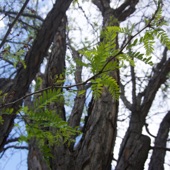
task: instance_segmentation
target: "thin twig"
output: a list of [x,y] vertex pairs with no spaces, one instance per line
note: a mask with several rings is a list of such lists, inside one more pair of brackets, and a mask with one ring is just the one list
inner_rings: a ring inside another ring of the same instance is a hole
[[0,50],[4,44],[5,44],[6,40],[12,29],[15,24],[20,16],[21,16],[29,1],[30,0],[26,0],[24,4],[19,12],[14,20],[10,25],[2,41],[0,45]]
[[[28,13],[22,13],[21,15],[25,17],[29,17],[32,18],[37,19],[43,22],[45,20],[40,16]],[[0,13],[4,13],[6,15],[10,14],[15,15],[17,15],[19,13],[15,11],[9,11],[1,10],[0,8]],[[4,15],[4,17],[5,17],[5,16]]]
[[81,83],[73,84],[75,85],[63,86],[56,86],[58,85],[50,86],[48,87],[32,93],[26,95],[12,102],[4,104],[1,104],[0,107],[1,108],[11,105],[12,105],[32,95],[37,94],[50,89],[54,88],[58,88],[69,89],[73,87],[81,86],[82,85],[86,85],[86,84],[100,75],[104,72],[104,70],[109,63],[119,55],[122,53],[125,48],[130,42],[132,39],[138,35],[144,30],[149,27],[150,27],[151,23],[155,17],[158,11],[158,8],[157,10],[146,26],[143,28],[138,32],[130,37],[125,45],[121,48],[119,52],[112,57],[110,57],[98,73],[97,73],[85,81]]

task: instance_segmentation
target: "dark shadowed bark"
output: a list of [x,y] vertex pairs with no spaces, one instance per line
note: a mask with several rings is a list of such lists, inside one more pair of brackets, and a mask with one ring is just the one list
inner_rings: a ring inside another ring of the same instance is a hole
[[164,162],[166,151],[166,146],[168,138],[169,131],[170,125],[170,110],[166,115],[162,121],[160,125],[160,127],[158,131],[158,133],[155,140],[155,144],[153,148],[153,152],[151,158],[150,164],[149,165],[149,170],[156,170],[154,169],[164,170]]
[[[65,79],[65,64],[66,44],[66,24],[67,20],[65,15],[60,23],[59,27],[57,28],[56,33],[54,37],[53,44],[51,49],[51,53],[49,57],[44,77],[43,82],[42,88],[53,86],[56,84],[59,86],[63,86],[64,81],[61,81]],[[51,150],[51,154],[53,155],[48,161],[44,159],[44,156],[40,149],[37,145],[36,139],[32,139],[29,143],[29,145],[28,166],[30,170],[36,170],[38,166],[40,166],[38,168],[44,170],[53,169],[51,170],[56,169],[56,167],[60,167],[62,168],[60,169],[65,169],[65,165],[63,164],[65,152],[66,152],[64,146],[59,146],[55,145],[51,147],[50,145]],[[62,102],[60,103],[54,102],[48,106],[49,109],[55,111],[54,113],[58,114],[64,120],[65,120],[65,116],[64,103]],[[47,129],[56,135],[55,134],[56,132],[57,134],[56,129],[52,128]],[[38,165],[37,164],[37,166],[33,165],[35,164],[35,159]],[[46,145],[48,146],[48,140],[47,139]],[[64,156],[57,156],[61,154]],[[36,152],[36,156],[35,154],[34,152]]]
[[[80,93],[80,91],[84,90],[84,93],[80,95],[78,92],[74,100],[74,105],[70,116],[68,122],[71,127],[75,127],[80,125],[80,123],[84,107],[86,94],[86,87],[83,85],[79,85],[81,86],[77,86],[77,89]],[[76,70],[74,76],[75,74],[75,80],[76,84],[82,83],[82,70],[83,66],[76,64]],[[82,55],[77,52],[73,47],[70,47],[71,51],[72,51],[72,55],[75,62],[76,63],[77,61],[76,60],[82,61]]]
[[[134,170],[138,169],[139,170],[143,170],[145,162],[148,156],[148,153],[150,149],[150,139],[148,136],[136,133],[135,131],[133,132],[131,132],[127,131],[125,138],[123,141],[120,152],[119,153],[119,158],[116,170],[124,170],[122,169],[130,170]],[[123,146],[125,147],[122,147]]]
[[[25,60],[26,68],[21,67],[18,71],[16,77],[14,78],[14,82],[9,91],[5,91],[5,92],[9,92],[5,99],[4,104],[3,102],[0,106],[1,108],[5,106],[9,107],[14,109],[13,114],[9,115],[4,114],[2,115],[3,121],[4,119],[3,124],[0,124],[0,132],[1,130],[0,139],[0,151],[2,151],[7,138],[9,134],[12,129],[15,117],[16,117],[16,112],[19,108],[22,102],[22,99],[18,102],[13,102],[24,96],[28,90],[30,84],[39,70],[40,65],[42,62],[51,44],[57,29],[62,19],[72,0],[57,0],[52,9],[49,13],[44,21],[42,26],[30,50],[25,57]],[[7,106],[8,103],[12,103],[11,104]]]
[[[49,49],[52,50],[47,58],[48,59],[45,72],[43,76],[43,81],[42,88],[46,88],[50,87],[53,90],[59,90],[63,91],[62,87],[66,77],[65,72],[66,50],[68,46],[75,64],[74,80],[76,89],[73,107],[68,118],[68,125],[74,128],[79,126],[82,133],[81,139],[75,147],[75,141],[68,145],[61,139],[60,145],[56,144],[50,145],[47,138],[46,145],[49,149],[50,155],[47,159],[38,144],[36,137],[29,140],[28,169],[31,170],[112,170],[111,164],[113,160],[113,153],[117,132],[117,121],[119,101],[114,98],[110,93],[107,87],[103,87],[100,98],[94,99],[94,96],[92,96],[83,126],[81,121],[86,100],[86,94],[87,90],[91,85],[90,81],[83,83],[82,72],[83,66],[76,61],[82,62],[83,58],[79,51],[72,47],[66,34],[67,27],[66,12],[72,0],[56,0],[56,2],[44,21],[31,48],[25,57],[26,68],[20,67],[14,79],[0,79],[0,90],[8,94],[0,107],[13,108],[13,115],[1,114],[4,121],[0,126],[0,152],[3,151],[8,136],[13,127],[17,111],[22,104],[23,100],[17,100],[24,96],[29,91],[29,87],[31,83],[36,77],[44,58],[47,54]],[[170,58],[167,57],[168,48],[165,48],[161,61],[155,66],[146,86],[142,92],[137,95],[135,67],[130,66],[132,90],[132,103],[126,98],[124,85],[120,82],[119,75],[119,60],[112,56],[108,56],[109,64],[116,61],[117,63],[117,69],[105,71],[120,85],[121,91],[121,98],[125,106],[131,111],[129,126],[123,139],[120,149],[119,156],[117,162],[116,170],[143,170],[150,148],[150,138],[142,133],[142,128],[146,123],[145,121],[157,92],[162,84],[166,83],[167,76],[170,72]],[[92,0],[92,3],[96,5],[102,15],[103,19],[102,29],[104,30],[108,26],[117,26],[135,12],[139,0],[124,0],[120,6],[114,9],[110,7],[110,0]],[[168,112],[161,124],[154,146],[150,164],[150,170],[157,169],[163,169],[163,166],[170,123],[170,113]],[[54,102],[45,107],[52,110],[64,120],[66,120],[65,101],[58,102]],[[50,127],[41,127],[48,131],[57,134],[57,129]],[[116,47],[114,48],[119,48],[118,36],[115,41]],[[105,39],[101,36],[100,44]],[[70,139],[76,139],[76,135]],[[69,87],[64,89],[71,90]],[[122,49],[119,54],[123,53]],[[32,104],[28,102],[28,106]]]
[[[117,120],[118,106],[118,101],[113,98],[106,88],[104,88],[100,99],[94,100],[93,98],[90,104],[88,112],[88,117],[83,128],[83,135],[79,145],[74,149],[72,144],[71,148],[64,145],[58,146],[54,146],[52,153],[53,153],[54,158],[51,163],[51,169],[63,170],[72,169],[80,170],[87,169],[85,170],[94,169],[107,169],[107,170],[111,169],[111,164],[113,157],[113,150],[116,137],[117,128],[116,124]],[[103,29],[107,26],[116,25],[119,23],[112,23],[110,19],[114,17],[119,21],[125,20],[127,16],[131,14],[134,10],[125,10],[122,6],[122,11],[127,11],[126,17],[122,12],[122,16],[116,16],[116,10],[111,9],[108,1],[102,1],[98,2],[93,2],[98,6],[102,13],[103,17]],[[70,126],[74,127],[80,125],[80,121],[82,114],[84,106],[85,98],[85,94],[81,95],[77,94],[73,108],[68,122]],[[81,83],[82,66],[77,65],[75,75],[75,83]],[[109,73],[118,83],[119,81],[118,70],[114,70]],[[81,60],[81,56],[71,47],[72,52],[74,60],[79,59]],[[125,7],[134,8],[138,1],[136,1],[133,5],[129,2],[128,4],[124,3]],[[87,87],[83,86],[77,86],[78,91],[83,90]],[[61,63],[57,59],[55,63],[55,67],[60,68],[59,64]],[[53,74],[46,77],[54,77],[59,72],[53,72]],[[46,80],[47,83],[50,80]],[[55,59],[58,57],[57,54]],[[47,74],[49,75],[50,70]],[[57,46],[55,52],[58,48]],[[61,73],[63,71],[58,71]],[[121,12],[121,8],[119,9]],[[139,150],[141,149],[139,146]]]
[[[124,138],[123,137],[123,142],[122,142],[119,154],[119,158],[117,163],[116,170],[122,170],[127,169],[136,170],[136,167],[131,164],[131,162],[136,162],[138,158],[138,156],[132,158],[131,155],[126,156],[126,150],[128,149],[130,153],[134,153],[136,149],[136,148],[131,145],[136,146],[137,142],[133,139],[136,138],[140,139],[139,138],[142,134],[142,129],[145,123],[145,119],[148,113],[156,94],[161,85],[167,80],[167,75],[169,74],[170,70],[170,59],[167,59],[167,48],[164,49],[162,60],[157,65],[154,70],[153,76],[151,78],[143,93],[139,93],[138,96],[132,96],[137,100],[136,105],[132,104],[126,100],[123,99],[124,103],[131,111],[131,117],[129,127]],[[143,169],[144,163],[146,159],[147,157],[148,156],[143,156],[144,160],[141,159],[142,163],[143,161],[143,166],[141,163],[141,167],[137,167],[140,169]],[[149,144],[149,137],[142,135],[146,139],[143,141],[147,141],[147,147]],[[148,146],[145,150],[147,153],[149,150]],[[141,101],[141,97],[143,97],[143,101]],[[139,156],[142,152],[138,152]],[[126,160],[123,158],[127,157]],[[141,142],[142,144],[142,139]]]
[[116,135],[116,126],[117,110],[118,106],[117,103],[108,92],[105,88],[103,92],[100,100],[94,101],[91,112],[89,114],[88,120],[86,124],[85,130],[80,148],[79,149],[76,161],[76,169],[96,169],[100,170],[105,169],[110,169],[113,156],[113,151],[114,143]]

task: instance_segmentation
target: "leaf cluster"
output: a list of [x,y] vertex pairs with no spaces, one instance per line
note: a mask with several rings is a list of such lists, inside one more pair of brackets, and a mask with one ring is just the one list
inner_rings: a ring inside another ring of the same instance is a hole
[[[95,47],[91,49],[85,49],[79,52],[88,60],[88,63],[81,63],[82,66],[86,67],[90,66],[91,72],[95,75],[99,75],[92,80],[92,89],[95,97],[98,98],[102,93],[104,87],[107,87],[110,93],[116,98],[118,98],[119,90],[118,86],[114,78],[109,75],[109,73],[124,66],[126,60],[130,65],[135,66],[135,58],[140,60],[149,65],[153,65],[152,59],[152,55],[154,51],[154,46],[156,42],[155,38],[159,39],[162,44],[166,46],[170,50],[170,40],[167,34],[162,28],[158,27],[154,29],[152,28],[147,29],[146,27],[133,36],[132,33],[134,28],[134,24],[130,29],[127,27],[122,28],[117,26],[110,26],[106,28],[101,34],[101,42]],[[128,40],[122,48],[120,49],[117,48],[117,34],[123,34],[129,37]],[[158,11],[154,19],[151,23],[157,26],[162,17],[161,11]],[[139,45],[143,45],[143,51],[136,50]],[[138,36],[143,30],[144,34],[142,37],[138,38]],[[164,23],[162,21],[161,25]],[[148,28],[150,25],[148,23]]]
[[102,94],[103,90],[105,90],[105,88],[107,88],[111,95],[116,99],[120,98],[119,97],[119,91],[120,93],[119,87],[115,79],[112,77],[106,74],[102,74],[102,75],[94,80],[92,80],[92,87],[94,99],[95,99],[99,98]]
[[59,115],[61,113],[56,113],[56,110],[50,109],[50,105],[56,103],[56,101],[58,105],[62,103],[63,102],[63,98],[62,93],[60,89],[56,90],[57,89],[52,89],[45,91],[39,96],[35,99],[32,107],[28,108],[27,106],[22,108],[20,112],[22,111],[25,115],[25,119],[27,132],[27,136],[22,136],[21,139],[25,141],[27,141],[33,138],[36,138],[41,149],[47,141],[49,147],[55,144],[67,143],[68,145],[71,141],[72,143],[71,136],[72,136],[78,133],[80,133],[75,129],[74,129],[69,126],[68,126],[67,122],[62,119]]

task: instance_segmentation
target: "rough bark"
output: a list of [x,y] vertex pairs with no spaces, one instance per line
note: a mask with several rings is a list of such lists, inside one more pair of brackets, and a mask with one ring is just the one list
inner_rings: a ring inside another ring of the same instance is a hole
[[[27,67],[25,68],[21,67],[18,71],[13,84],[8,92],[8,94],[5,99],[4,103],[1,103],[0,108],[5,107],[12,107],[14,110],[13,114],[9,115],[3,114],[2,117],[4,121],[3,120],[3,124],[0,125],[1,136],[0,134],[0,151],[2,151],[5,144],[7,138],[13,126],[17,111],[22,102],[22,101],[17,102],[13,102],[20,98],[24,96],[28,90],[30,84],[35,77],[43,60],[43,59],[46,54],[49,47],[50,46],[57,29],[65,13],[72,1],[73,0],[57,0],[52,9],[49,13],[44,21],[42,26],[40,30],[37,35],[36,39],[33,44],[32,47],[25,57],[25,63]],[[6,104],[11,103],[10,106]]]
[[[84,127],[84,133],[81,141],[78,147],[73,150],[69,150],[64,146],[57,147],[55,153],[55,157],[60,156],[59,160],[54,163],[56,169],[62,170],[71,169],[88,169],[86,170],[93,169],[111,169],[111,164],[113,156],[113,149],[116,136],[116,124],[118,108],[118,102],[111,96],[106,88],[105,88],[100,99],[96,100],[97,101],[92,100],[91,105],[89,112],[88,118]],[[74,126],[79,125],[83,107],[82,106],[83,104],[79,105],[81,107],[78,107],[79,96],[76,97],[76,98],[74,107],[69,120],[69,124],[74,127]],[[110,8],[107,9],[104,7],[103,15],[104,19],[103,23],[103,27],[113,25],[113,23],[110,23],[110,19],[113,15],[114,11]],[[75,77],[77,82],[81,81],[80,75],[82,74],[77,70],[81,70],[81,68],[77,68]],[[117,82],[119,81],[118,74],[117,70],[110,73]],[[84,101],[84,95],[82,98],[81,103],[85,102]],[[103,2],[107,4],[107,8],[109,4],[107,1]],[[81,86],[77,88],[82,88]]]
[[42,153],[37,145],[37,143],[36,139],[31,139],[29,142],[29,149],[28,147],[29,151],[27,161],[28,166],[28,170],[46,170],[50,169],[49,166],[48,164],[47,166],[46,160],[45,160],[43,155],[42,154]]
[[[104,88],[100,99],[92,100],[89,107],[88,117],[84,126],[83,136],[77,148],[70,148],[64,145],[59,146],[55,145],[50,149],[53,156],[50,160],[50,165],[48,166],[45,162],[42,154],[39,149],[35,140],[30,141],[28,161],[30,170],[40,169],[45,170],[51,169],[64,170],[88,170],[92,169],[101,170],[110,170],[113,157],[113,149],[116,137],[116,127],[118,107],[118,102],[110,94],[106,88]],[[7,97],[6,102],[11,102],[23,96],[28,89],[29,85],[34,78],[39,69],[42,60],[53,40],[54,35],[56,34],[56,41],[54,41],[56,45],[50,58],[46,73],[45,84],[44,82],[45,87],[53,85],[55,76],[63,73],[65,57],[65,46],[62,42],[64,35],[56,32],[61,20],[64,15],[66,10],[71,2],[71,0],[58,0],[51,11],[48,15],[30,51],[26,56],[25,60],[27,67],[26,69],[21,68],[18,72],[15,78],[11,89]],[[116,169],[121,170],[126,169],[130,170],[143,169],[144,164],[148,154],[150,143],[149,137],[142,135],[142,128],[145,122],[145,118],[150,108],[159,87],[166,81],[166,77],[170,70],[170,59],[159,62],[159,67],[157,66],[152,77],[142,95],[143,99],[141,103],[140,96],[141,94],[137,96],[133,96],[137,103],[132,105],[126,100],[128,107],[132,112],[131,116],[130,125],[123,141]],[[135,11],[135,7],[139,0],[126,0],[121,6],[116,9],[110,8],[110,0],[93,0],[103,15],[103,27],[120,24],[117,21],[122,22],[131,14]],[[69,125],[73,127],[79,125],[83,109],[85,99],[85,95],[76,95],[75,103],[69,119]],[[3,115],[4,120],[4,124],[0,126],[0,130],[2,131],[2,136],[0,139],[0,145],[2,150],[5,142],[5,141],[13,125],[15,114],[11,115]],[[63,108],[63,104],[60,105],[56,104],[49,106],[62,116],[61,117],[65,120],[65,114]],[[77,67],[75,77],[76,83],[81,82],[81,74],[82,68]],[[119,83],[119,74],[117,70],[109,73]],[[11,105],[16,111],[21,103],[22,102]],[[114,18],[118,20],[114,23],[109,20]],[[79,86],[78,90],[84,89],[84,86]]]
[[[65,63],[66,43],[66,24],[67,20],[65,15],[60,23],[60,25],[57,29],[54,38],[50,56],[47,65],[43,82],[43,88],[56,85],[56,84],[59,86],[63,86],[64,82],[65,74]],[[35,137],[35,139],[30,140],[29,144],[28,165],[28,166],[30,170],[35,170],[38,168],[37,167],[43,170],[49,170],[47,169],[55,170],[57,166],[59,170],[60,165],[62,165],[61,169],[65,169],[65,167],[63,167],[64,156],[57,156],[60,155],[65,155],[65,147],[63,146],[59,146],[55,145],[51,147],[50,145],[49,147],[51,150],[51,155],[53,155],[49,160],[45,160],[44,157],[43,153],[38,146],[37,142]],[[63,102],[57,103],[59,102],[54,102],[48,106],[49,109],[55,111],[54,113],[58,114],[64,121],[65,119],[65,115],[64,104]],[[55,134],[56,133],[56,129],[52,128],[47,129]],[[48,145],[48,138],[46,144]],[[35,166],[36,162],[38,164]]]
[[[117,129],[116,128],[116,124],[118,108],[118,101],[114,99],[108,91],[107,88],[104,88],[102,94],[100,98],[96,100],[92,99],[91,104],[86,122],[84,127],[83,136],[78,149],[76,157],[76,161],[75,168],[76,170],[80,169],[84,170],[95,169],[100,170],[104,169],[108,170],[111,169],[111,164],[113,156],[113,149],[116,136]],[[113,25],[110,21],[111,16],[113,11],[110,7],[109,2],[104,0],[99,2],[93,1],[101,11],[103,16],[103,28],[107,27],[105,26]],[[114,71],[110,72],[110,75],[118,82],[119,78],[117,69]]]
[[126,146],[121,151],[119,157],[121,160],[122,161],[118,160],[119,163],[117,167],[116,166],[116,170],[124,170],[122,169],[131,170],[143,170],[144,168],[144,164],[148,156],[148,154],[150,147],[150,138],[147,136],[138,134],[134,132],[126,133],[130,136],[125,135],[126,140],[124,145]]
[[103,92],[101,99],[94,101],[91,113],[88,114],[90,114],[86,125],[84,135],[82,141],[81,146],[78,153],[76,161],[76,168],[74,169],[83,169],[81,170],[95,169],[99,170],[106,169],[106,170],[111,168],[111,163],[113,156],[113,148],[116,135],[116,123],[117,113],[118,103],[112,97],[108,92],[106,89]]
[[[130,103],[131,102],[127,102],[127,99],[124,104],[128,103],[128,107],[131,111],[131,117],[129,127],[124,138],[122,142],[121,147],[119,154],[119,158],[117,163],[116,170],[120,170],[126,169],[126,165],[129,165],[129,163],[130,156],[125,161],[124,157],[126,157],[126,150],[127,148],[131,148],[130,153],[131,151],[131,153],[135,152],[135,148],[132,148],[131,147],[131,142],[127,142],[129,141],[133,141],[133,145],[137,145],[136,144],[137,141],[134,141],[134,133],[138,136],[142,135],[142,130],[143,126],[145,123],[145,119],[148,113],[156,94],[161,85],[167,80],[167,75],[169,74],[170,70],[170,59],[167,59],[167,48],[165,48],[162,59],[157,65],[154,70],[153,76],[151,78],[148,83],[148,84],[143,92],[143,93],[138,94],[138,96],[132,96],[135,97],[137,102],[136,105],[132,104],[129,107]],[[136,156],[130,161],[135,162],[139,158]],[[143,156],[144,160],[141,159],[141,162],[145,163],[146,157]],[[142,166],[137,168],[141,169],[142,169],[144,164],[139,164]],[[130,168],[135,170],[136,168],[131,166],[130,167]],[[141,101],[141,96],[143,97],[143,101]],[[141,153],[142,152],[137,153],[140,155]],[[145,136],[145,138],[149,138],[147,137]]]
[[157,136],[155,140],[155,144],[153,148],[153,152],[151,158],[151,160],[149,166],[149,170],[156,170],[154,169],[164,170],[164,162],[166,151],[166,144],[168,139],[168,135],[170,126],[170,111],[169,111],[164,118],[161,123],[160,126]]
[[[84,85],[80,85],[82,86],[77,86],[77,90],[78,90],[77,94],[74,100],[74,105],[70,116],[68,122],[71,127],[75,127],[80,125],[80,120],[83,112],[85,101],[86,94],[86,90]],[[76,84],[82,83],[82,67],[83,69],[82,65],[76,64],[75,79]],[[72,51],[72,55],[75,62],[76,63],[77,61],[76,60],[82,61],[82,55],[79,54],[74,48],[70,47]],[[84,91],[84,93],[83,94],[79,94],[83,89]]]
[[[92,169],[96,169],[100,170],[105,169],[111,169],[111,164],[113,157],[113,149],[115,141],[117,131],[116,126],[118,107],[118,101],[116,101],[110,96],[109,92],[105,89],[102,94],[101,98],[93,103],[93,106],[88,118],[87,124],[85,129],[85,133],[83,137],[83,141],[80,148],[77,158],[78,158],[76,169],[86,169],[84,170]],[[126,1],[117,9],[113,10],[110,6],[110,1],[102,0],[93,0],[92,2],[98,7],[101,12],[103,16],[103,29],[108,26],[119,25],[119,23],[127,18],[130,14],[135,11],[130,9],[135,9],[135,5],[139,2],[137,1]],[[118,69],[110,73],[117,82],[119,82],[119,76]],[[115,21],[112,23],[114,17]],[[126,10],[124,9],[130,7]],[[119,10],[119,15],[117,12]]]

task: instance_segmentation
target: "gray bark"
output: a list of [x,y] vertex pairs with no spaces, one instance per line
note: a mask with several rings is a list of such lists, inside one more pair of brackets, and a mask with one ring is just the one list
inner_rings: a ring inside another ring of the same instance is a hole
[[[64,82],[61,81],[61,77],[64,81],[65,75],[65,63],[66,43],[66,24],[67,20],[65,15],[56,31],[56,33],[54,37],[51,54],[50,54],[46,69],[45,74],[43,81],[43,88],[50,87],[48,86],[53,86],[56,84],[59,86],[63,86]],[[38,143],[36,140],[36,136],[35,139],[31,139],[29,142],[29,146],[28,163],[29,170],[35,170],[39,169],[46,170],[50,169],[55,170],[57,166],[57,169],[65,169],[65,164],[62,163],[66,161],[64,156],[66,151],[64,146],[60,146],[56,145],[52,146],[48,146],[48,140],[47,138],[46,144],[50,149],[52,157],[46,158],[45,160],[42,150],[38,147]],[[51,110],[54,110],[56,114],[60,115],[61,118],[65,120],[65,115],[64,104],[63,102],[57,103],[58,102],[54,102],[47,107]],[[56,129],[52,128],[47,128],[44,130],[48,130],[55,134],[56,132],[57,134]],[[57,156],[61,154],[62,156]]]
[[166,146],[168,138],[168,136],[170,125],[170,110],[165,116],[160,125],[160,127],[158,131],[158,133],[155,140],[155,145],[154,145],[152,154],[151,159],[149,166],[149,170],[154,170],[158,169],[160,170],[164,170],[164,162],[166,151]]
[[[51,44],[57,29],[65,13],[72,1],[73,0],[57,0],[52,9],[49,13],[44,21],[42,26],[40,30],[37,35],[36,39],[33,44],[32,47],[25,57],[25,63],[27,67],[25,68],[20,68],[17,73],[16,77],[14,78],[14,82],[7,95],[4,102],[0,104],[0,108],[9,107],[14,109],[13,114],[9,115],[3,114],[2,112],[3,124],[0,124],[0,129],[1,133],[0,138],[0,151],[2,151],[4,147],[7,138],[12,129],[14,124],[14,120],[16,116],[16,113],[19,108],[20,105],[21,107],[22,100],[21,100],[17,102],[13,102],[24,96],[28,90],[30,84],[35,77],[44,58]],[[7,103],[11,103],[10,105]]]
[[124,170],[122,169],[130,170],[134,170],[139,169],[137,170],[142,170],[144,169],[144,165],[146,160],[148,156],[148,154],[150,147],[150,138],[147,136],[143,135],[139,135],[136,133],[130,132],[132,133],[128,133],[129,136],[125,136],[126,140],[125,146],[119,156],[121,160],[122,161],[118,160],[119,163],[117,167],[116,166],[116,170]]
[[[135,170],[137,169],[129,164],[130,154],[129,157],[125,160],[124,158],[126,154],[126,148],[130,148],[132,149],[130,151],[131,153],[135,152],[135,148],[131,148],[131,147],[131,144],[136,145],[134,140],[135,136],[131,134],[134,134],[138,136],[142,135],[142,130],[143,126],[145,123],[145,119],[148,113],[156,94],[161,85],[167,80],[167,75],[169,74],[170,70],[170,59],[167,59],[167,48],[165,48],[162,59],[157,65],[154,70],[154,74],[153,75],[149,81],[148,84],[143,92],[143,93],[138,94],[138,96],[132,96],[135,97],[137,102],[136,105],[132,104],[129,107],[130,103],[126,100],[123,104],[128,104],[128,107],[131,111],[131,117],[129,127],[124,138],[123,139],[120,150],[119,154],[119,158],[117,163],[116,170],[123,170],[127,168],[126,165],[129,165],[131,170],[133,169]],[[132,162],[136,162],[136,161],[138,157],[139,156],[134,157]],[[142,165],[141,163],[141,168],[139,167],[137,168],[142,169],[144,164]],[[143,96],[143,101],[141,101],[141,96]],[[142,163],[146,162],[141,159]],[[147,157],[142,157],[146,160]],[[133,141],[132,143],[126,141]],[[142,152],[137,153],[140,155],[141,153]],[[149,137],[145,137],[146,139]],[[150,150],[145,150],[148,151]]]

